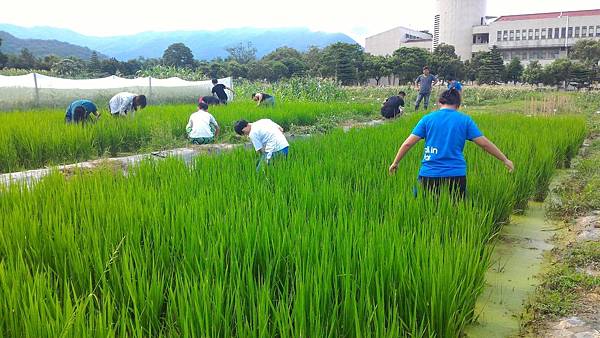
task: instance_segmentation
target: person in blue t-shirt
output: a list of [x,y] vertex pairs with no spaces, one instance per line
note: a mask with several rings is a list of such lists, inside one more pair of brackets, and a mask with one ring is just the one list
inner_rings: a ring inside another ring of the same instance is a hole
[[483,135],[469,115],[457,111],[461,103],[461,94],[453,88],[443,92],[439,98],[440,110],[430,113],[422,118],[401,146],[393,162],[389,168],[389,173],[393,174],[397,171],[399,163],[409,150],[421,139],[425,139],[424,155],[419,173],[419,181],[426,191],[431,191],[438,194],[441,185],[448,185],[451,192],[464,198],[466,191],[466,162],[463,155],[464,144],[468,140],[473,142],[504,163],[509,172],[514,171],[514,165],[496,146]]
[[65,123],[76,123],[83,122],[87,121],[90,115],[91,114],[95,115],[97,119],[100,115],[95,104],[91,101],[86,99],[81,99],[72,102],[67,108],[65,118]]
[[452,77],[449,77],[447,80],[448,86],[447,84],[447,89],[452,89],[452,88],[456,89],[459,93],[462,93],[462,89],[463,87],[461,83],[457,80]]

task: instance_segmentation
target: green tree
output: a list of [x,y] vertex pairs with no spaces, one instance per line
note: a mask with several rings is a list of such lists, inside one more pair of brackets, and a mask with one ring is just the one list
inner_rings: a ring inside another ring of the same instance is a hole
[[97,51],[93,51],[90,57],[87,67],[88,72],[93,76],[97,76],[101,74],[101,66],[100,61],[98,57]]
[[247,65],[245,65],[241,64],[236,61],[232,60],[226,62],[226,70],[229,75],[230,76],[234,78],[246,78],[247,76],[248,70]]
[[51,70],[55,73],[61,76],[68,77],[81,77],[85,75],[86,65],[82,60],[73,58],[66,58],[54,64]]
[[569,57],[573,59],[578,60],[588,65],[592,65],[597,67],[600,60],[600,39],[599,41],[587,39],[577,41],[571,50]]
[[362,67],[364,53],[362,47],[357,44],[351,44],[339,42],[326,47],[323,51],[322,63],[323,67],[322,71],[324,76],[332,77],[343,85],[352,85],[358,83],[358,78],[359,72]]
[[388,59],[384,56],[377,56],[369,54],[365,54],[364,63],[364,78],[367,80],[371,79],[375,79],[377,85],[379,85],[382,77],[386,76],[391,74],[391,69],[389,68],[389,64]]
[[285,65],[287,69],[287,73],[282,77],[287,77],[300,76],[305,74],[307,67],[302,54],[295,49],[283,46],[279,48],[263,57],[261,61],[270,62],[277,61],[281,62]]
[[164,65],[177,67],[178,68],[193,68],[194,64],[194,60],[192,52],[185,44],[181,43],[174,43],[169,46],[164,52],[162,57]]
[[570,84],[574,85],[578,89],[587,88],[591,86],[594,76],[594,70],[586,64],[579,62],[574,62],[571,67],[570,78]]
[[[3,69],[6,65],[8,61],[8,57],[4,54],[1,51],[0,53],[0,69]],[[0,47],[2,44],[2,39],[0,39]]]
[[543,82],[545,85],[554,86],[560,87],[561,86],[565,87],[570,82],[573,62],[570,60],[565,58],[561,58],[554,61],[548,65],[544,68],[543,77]]
[[270,68],[268,63],[256,61],[252,61],[248,63],[248,79],[253,80],[258,80],[262,81],[272,78],[272,69]]
[[523,72],[522,78],[524,82],[533,85],[537,85],[543,82],[544,71],[543,68],[538,61],[531,61],[527,66]]
[[434,51],[430,56],[428,64],[432,72],[442,78],[464,79],[465,75],[465,67],[463,63],[456,54],[454,46],[445,44],[442,43],[436,47]]
[[484,58],[486,58],[488,52],[478,52],[469,60],[465,61],[465,78],[470,81],[477,81],[477,75],[479,72]]
[[428,51],[420,48],[414,48],[402,47],[393,52],[391,63],[392,71],[398,78],[400,83],[413,82],[422,72],[423,67],[427,64],[430,54]]
[[524,69],[522,65],[520,60],[517,58],[513,58],[510,62],[506,67],[505,76],[504,75],[505,81],[506,83],[511,82],[516,83],[521,81]]
[[63,59],[55,55],[49,55],[45,57],[38,63],[38,68],[42,70],[45,70],[50,71],[54,65],[62,60]]
[[307,75],[314,77],[324,77],[323,72],[324,67],[322,62],[323,52],[321,49],[315,46],[311,46],[303,55],[303,60],[306,65],[307,69]]
[[36,69],[37,63],[37,61],[33,54],[26,48],[22,49],[21,49],[20,53],[18,56],[17,61],[16,68],[33,70]]
[[283,62],[279,61],[270,61],[272,62],[267,62],[268,66],[271,70],[270,77],[267,79],[271,82],[274,82],[279,80],[288,76],[288,68]]
[[233,60],[241,64],[246,64],[252,61],[256,60],[256,54],[257,50],[250,41],[243,43],[241,42],[237,45],[226,48],[225,49],[229,54],[228,60]]
[[505,68],[501,53],[495,45],[490,52],[482,54],[481,64],[477,73],[476,77],[478,82],[484,84],[494,84],[502,81],[502,78],[505,71]]

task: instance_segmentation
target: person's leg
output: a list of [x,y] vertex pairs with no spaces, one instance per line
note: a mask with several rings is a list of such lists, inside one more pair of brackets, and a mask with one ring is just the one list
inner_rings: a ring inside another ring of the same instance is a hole
[[423,96],[420,92],[417,97],[417,99],[415,103],[415,110],[418,110],[422,99],[423,99]]
[[457,197],[460,199],[464,199],[466,196],[466,176],[457,176],[455,177],[449,177],[447,178],[449,186],[449,189],[452,195]]
[[430,95],[432,93],[428,93],[423,95],[424,99],[424,109],[427,110],[429,105]]
[[425,194],[429,193],[433,193],[437,198],[438,194],[439,196],[441,179],[436,177],[424,177],[422,176],[418,178],[420,182]]

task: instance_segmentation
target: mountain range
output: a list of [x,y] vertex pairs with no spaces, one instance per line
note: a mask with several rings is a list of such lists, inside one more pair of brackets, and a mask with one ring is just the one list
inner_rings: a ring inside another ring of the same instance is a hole
[[[63,47],[56,45],[57,55],[59,51],[64,54],[64,48],[68,46],[77,45],[91,50],[95,50],[104,55],[122,60],[126,60],[139,57],[152,58],[161,57],[164,51],[170,44],[180,42],[189,47],[196,59],[209,60],[219,57],[224,57],[228,55],[225,48],[250,41],[257,50],[257,56],[261,57],[282,46],[286,46],[303,51],[312,46],[325,47],[335,42],[357,43],[352,38],[342,33],[313,32],[306,28],[285,28],[273,29],[239,28],[216,31],[184,31],[162,32],[145,32],[133,35],[128,35],[109,37],[101,37],[87,36],[70,30],[48,27],[23,27],[7,24],[0,24],[0,30],[10,34],[19,39],[57,40],[68,44]],[[7,52],[4,41],[0,50]]]
[[[66,42],[58,41],[54,39],[20,39],[4,31],[0,31],[0,38],[2,41],[0,51],[9,54],[19,54],[22,49],[27,48],[35,57],[44,57],[50,55],[55,55],[61,57],[68,57],[72,56],[83,59],[89,59],[93,52],[93,50]],[[107,58],[102,53],[98,53],[99,58]]]

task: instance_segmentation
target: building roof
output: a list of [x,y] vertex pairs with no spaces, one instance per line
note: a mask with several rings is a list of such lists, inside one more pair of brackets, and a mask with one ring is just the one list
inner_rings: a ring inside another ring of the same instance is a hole
[[596,9],[592,10],[567,11],[559,12],[539,13],[531,14],[511,15],[499,17],[495,22],[502,21],[507,21],[530,20],[547,19],[564,17],[567,16],[571,17],[590,16],[600,16],[600,9]]
[[402,43],[408,44],[410,43],[425,42],[430,42],[433,40],[431,39],[415,39],[411,40],[408,40]]

